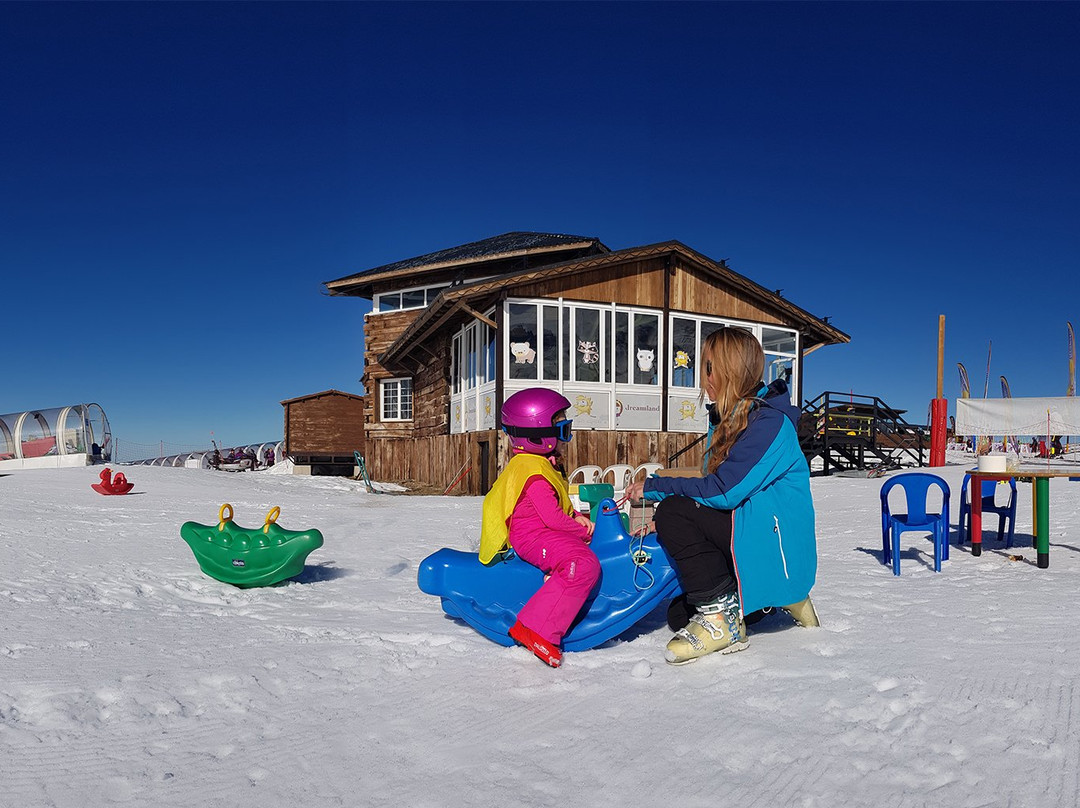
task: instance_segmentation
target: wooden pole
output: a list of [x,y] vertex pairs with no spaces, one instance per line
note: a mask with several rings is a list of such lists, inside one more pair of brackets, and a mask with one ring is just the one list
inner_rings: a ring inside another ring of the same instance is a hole
[[947,401],[943,396],[944,348],[944,328],[945,316],[940,314],[939,319],[937,381],[936,397],[931,403],[931,442],[930,467],[940,467],[945,465],[945,447],[947,436]]

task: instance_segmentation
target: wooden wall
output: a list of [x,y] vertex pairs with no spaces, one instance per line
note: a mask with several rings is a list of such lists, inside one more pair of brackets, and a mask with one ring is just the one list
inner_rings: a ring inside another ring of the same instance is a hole
[[[452,489],[451,494],[484,495],[510,458],[509,442],[505,433],[490,431],[453,435],[436,435],[414,439],[384,438],[369,440],[366,461],[371,478],[378,481],[417,484],[438,489],[435,493],[441,493],[467,466],[470,472]],[[636,465],[647,462],[657,462],[667,467],[669,457],[698,438],[695,434],[657,432],[622,432],[594,430],[575,432],[573,440],[564,446],[564,463],[568,473],[580,465],[598,465],[604,467],[617,463]],[[678,459],[673,467],[697,468],[701,465],[701,443]],[[481,443],[488,444],[486,480],[481,461]]]
[[672,277],[670,293],[670,308],[676,311],[768,323],[785,324],[775,311],[763,307],[735,288],[719,288],[717,279],[694,267],[688,266],[684,261],[676,259],[677,270]]
[[365,444],[364,414],[365,400],[359,397],[334,393],[327,393],[289,402],[285,406],[285,453],[292,455],[336,455],[351,456],[355,450],[363,453]]
[[414,420],[409,422],[380,422],[379,417],[381,404],[379,380],[400,377],[402,372],[389,372],[379,364],[378,358],[407,328],[425,310],[420,309],[401,312],[391,312],[365,316],[365,369],[362,382],[366,391],[364,417],[368,436],[373,438],[422,437],[449,432],[449,368],[450,336],[447,332],[424,346],[430,353],[422,365],[418,362],[410,362],[409,375],[413,382]]

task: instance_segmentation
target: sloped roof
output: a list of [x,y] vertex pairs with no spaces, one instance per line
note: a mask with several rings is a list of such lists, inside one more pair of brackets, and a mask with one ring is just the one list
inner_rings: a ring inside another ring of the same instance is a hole
[[536,268],[513,272],[444,289],[440,294],[379,357],[380,364],[386,366],[401,358],[415,346],[435,333],[460,311],[464,310],[476,316],[470,305],[483,308],[485,302],[517,286],[542,280],[665,255],[678,254],[690,263],[777,312],[788,323],[798,327],[808,338],[804,353],[822,345],[851,342],[849,335],[746,277],[730,269],[724,261],[715,261],[675,240],[605,253]]
[[595,237],[516,231],[422,255],[380,266],[324,283],[331,295],[355,293],[355,287],[363,287],[374,281],[402,275],[408,275],[449,267],[462,266],[518,256],[556,252],[574,249],[589,249],[602,253],[610,250]]
[[283,406],[289,404],[320,397],[331,395],[342,396],[358,400],[362,400],[363,396],[333,389],[329,389],[319,392],[305,395],[285,400],[278,402]]

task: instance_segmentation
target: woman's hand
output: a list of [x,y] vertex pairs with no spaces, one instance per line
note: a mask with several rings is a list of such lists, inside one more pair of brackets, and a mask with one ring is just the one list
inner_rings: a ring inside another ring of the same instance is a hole
[[644,481],[637,481],[627,487],[624,493],[627,500],[632,503],[636,503],[643,498]]
[[651,519],[648,523],[644,523],[632,529],[632,535],[636,538],[645,536],[651,533],[655,533],[656,531],[655,521]]

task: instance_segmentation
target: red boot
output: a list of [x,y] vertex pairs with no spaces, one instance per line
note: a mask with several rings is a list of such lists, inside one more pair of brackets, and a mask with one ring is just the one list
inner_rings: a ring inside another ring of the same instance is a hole
[[515,641],[529,650],[545,663],[554,668],[558,668],[561,664],[562,655],[559,647],[549,642],[518,621],[510,628],[508,633]]

